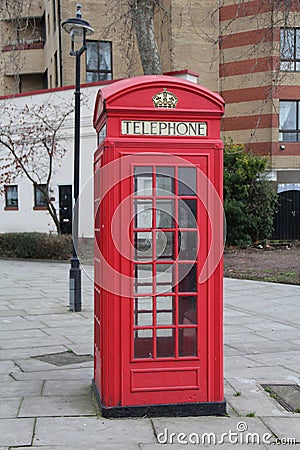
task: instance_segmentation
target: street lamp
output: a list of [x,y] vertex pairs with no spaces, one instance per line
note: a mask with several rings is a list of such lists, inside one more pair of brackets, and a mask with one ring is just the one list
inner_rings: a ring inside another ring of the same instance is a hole
[[72,240],[73,244],[70,273],[69,274],[69,307],[71,311],[81,311],[81,271],[79,261],[77,254],[78,244],[79,201],[79,177],[80,155],[80,58],[86,49],[86,36],[93,34],[94,30],[90,26],[88,22],[82,19],[81,12],[81,4],[77,4],[77,8],[76,17],[64,21],[61,26],[71,36],[71,48],[70,55],[76,57],[75,108],[74,135],[74,191],[73,195],[74,199],[74,210],[73,219]]

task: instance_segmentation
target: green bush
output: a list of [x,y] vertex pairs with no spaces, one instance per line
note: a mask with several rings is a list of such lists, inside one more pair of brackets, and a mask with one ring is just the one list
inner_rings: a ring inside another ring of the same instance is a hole
[[268,239],[272,236],[275,210],[277,202],[277,194],[272,183],[266,179],[265,174],[267,163],[267,159],[262,157],[256,156],[251,153],[246,153],[242,145],[235,144],[232,141],[225,143],[224,166],[224,207],[226,219],[227,233],[226,243],[229,245],[235,245],[243,247],[250,245],[258,241],[263,241]]
[[4,258],[7,257],[16,258],[45,259],[66,260],[70,258],[72,251],[72,237],[69,235],[55,235],[43,233],[31,232],[26,232],[22,233],[8,233],[0,234],[0,257]]

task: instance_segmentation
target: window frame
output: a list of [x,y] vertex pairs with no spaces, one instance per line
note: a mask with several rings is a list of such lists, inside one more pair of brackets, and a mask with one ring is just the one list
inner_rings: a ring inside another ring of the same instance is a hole
[[[299,35],[299,45],[300,43],[300,27],[289,27],[285,28],[281,28],[280,31],[280,70],[288,72],[300,72],[300,54],[297,58],[297,32]],[[293,31],[293,37],[292,58],[283,58],[283,45],[286,41],[286,32],[291,32],[289,31]],[[290,64],[290,68],[286,67]],[[299,51],[300,52],[300,48]]]
[[[280,100],[279,105],[279,141],[282,142],[300,142],[300,100]],[[281,104],[284,102],[291,102],[295,103],[296,117],[296,128],[286,129],[280,128],[280,120]],[[287,139],[283,139],[284,135],[291,134],[293,134],[292,133],[296,135],[296,139]]]
[[[13,184],[11,185],[6,185],[4,186],[5,196],[5,203],[4,210],[18,210],[19,208],[19,202],[18,189],[18,185]],[[9,205],[8,192],[10,189],[11,188],[16,188],[16,205],[10,204]]]
[[[86,43],[87,50],[86,51],[86,82],[89,83],[95,82],[96,81],[89,81],[87,80],[88,74],[98,74],[97,78],[99,78],[96,82],[107,81],[111,81],[113,78],[113,60],[112,45],[112,41],[106,40],[87,40]],[[101,43],[110,44],[110,70],[101,69],[100,66],[101,63],[100,52]],[[97,69],[89,69],[88,66],[88,44],[91,43],[97,44]],[[107,77],[105,77],[105,80],[100,80],[101,74],[111,75],[111,78]]]

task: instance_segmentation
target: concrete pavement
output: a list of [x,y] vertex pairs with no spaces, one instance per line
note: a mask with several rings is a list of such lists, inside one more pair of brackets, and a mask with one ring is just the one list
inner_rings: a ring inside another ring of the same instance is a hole
[[174,449],[187,447],[207,448],[214,445],[224,448],[249,448],[246,441],[255,442],[253,447],[259,449],[270,448],[270,443],[282,438],[282,443],[275,448],[300,448],[288,439],[295,439],[300,443],[300,414],[288,412],[259,385],[263,383],[276,383],[300,385],[300,287],[295,286],[239,280],[225,280],[225,380],[228,417],[210,417],[121,419],[113,420],[104,419],[100,416],[91,388],[93,373],[93,361],[64,365],[55,365],[33,357],[65,352],[81,355],[93,354],[93,304],[92,267],[84,267],[83,278],[83,312],[71,313],[68,309],[68,264],[21,261],[0,260],[1,287],[0,300],[0,450],[12,448],[53,450],[134,449],[146,450],[167,447]]

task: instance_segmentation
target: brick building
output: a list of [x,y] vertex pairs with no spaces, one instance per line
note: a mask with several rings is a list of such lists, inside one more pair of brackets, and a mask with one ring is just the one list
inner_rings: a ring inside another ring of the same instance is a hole
[[[155,29],[164,72],[187,69],[199,73],[198,83],[221,94],[227,103],[223,123],[223,134],[259,154],[269,156],[271,178],[279,184],[279,192],[296,191],[292,212],[299,208],[300,184],[300,5],[298,0],[281,1],[277,0],[238,0],[208,1],[164,0],[155,20]],[[0,72],[0,96],[70,85],[74,83],[74,58],[69,55],[70,37],[62,31],[60,25],[61,21],[75,15],[76,2],[68,0],[33,0],[26,2],[22,0],[12,1],[9,10],[0,9],[2,50]],[[123,1],[85,0],[82,7],[83,18],[89,22],[96,32],[87,43],[87,51],[82,59],[81,82],[86,83],[115,79],[143,74],[135,40],[121,18]]]

